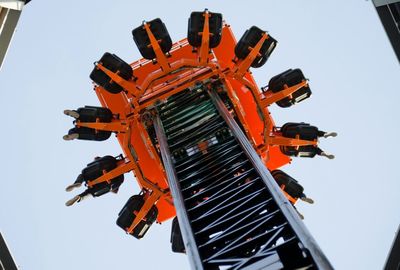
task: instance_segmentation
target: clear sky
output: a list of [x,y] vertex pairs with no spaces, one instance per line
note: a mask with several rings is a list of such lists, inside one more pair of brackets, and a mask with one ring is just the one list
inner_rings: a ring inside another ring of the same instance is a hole
[[337,131],[340,137],[321,141],[321,147],[337,156],[333,162],[324,158],[296,159],[284,170],[300,181],[306,189],[306,193],[317,202],[313,205],[298,203],[298,208],[305,216],[305,223],[336,269],[381,269],[400,221],[398,197],[400,190],[398,155],[400,147],[396,140],[400,130],[399,119],[399,65],[371,2],[362,0],[347,0],[325,1],[316,0],[210,1],[54,1],[45,0],[31,2],[24,10],[0,76],[0,109],[3,116],[0,138],[1,150],[0,226],[22,270],[117,269],[188,269],[187,256],[170,252],[170,222],[152,227],[144,239],[139,241],[125,234],[115,223],[118,212],[130,196],[140,191],[132,175],[126,175],[126,180],[118,195],[109,194],[102,197],[86,201],[68,209],[63,203],[73,195],[64,191],[65,186],[75,180],[82,168],[96,156],[121,154],[121,149],[114,138],[102,143],[78,141],[64,142],[62,137],[72,125],[71,119],[61,114],[64,109],[99,104],[93,91],[89,77],[93,64],[106,51],[113,52],[129,63],[141,57],[131,37],[131,31],[143,21],[159,17],[164,21],[174,42],[186,36],[187,20],[191,11],[200,11],[205,8],[222,13],[238,38],[253,24],[265,29],[280,43],[264,67],[253,72],[261,87],[266,84],[271,77],[289,68],[301,68],[310,81],[313,92],[312,98],[290,109],[281,109],[274,105],[270,108],[278,126],[290,121],[306,121],[328,131]]

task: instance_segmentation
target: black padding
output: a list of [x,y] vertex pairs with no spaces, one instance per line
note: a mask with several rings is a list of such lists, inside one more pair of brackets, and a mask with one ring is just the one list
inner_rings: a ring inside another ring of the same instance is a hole
[[97,184],[87,190],[95,197],[98,197],[107,193],[111,191],[116,193],[121,185],[124,181],[124,175],[122,174],[111,180],[111,183],[104,182]]
[[[117,167],[117,158],[108,155],[103,157],[97,158],[91,163],[87,164],[86,168],[83,169],[81,174],[85,182],[91,181],[96,179],[102,176],[105,172],[109,172]],[[96,197],[103,195],[111,191],[116,192],[124,180],[124,175],[122,174],[112,179],[111,179],[110,183],[106,182],[102,182],[97,184],[87,189],[89,193]]]
[[[116,220],[117,225],[125,231],[130,227],[134,220],[136,216],[135,212],[140,210],[144,204],[144,200],[142,195],[134,195],[129,199],[120,212],[117,221]],[[158,214],[158,210],[156,206],[153,206],[143,220],[140,221],[131,234],[133,236],[139,239],[143,237],[156,219]]]
[[78,108],[77,111],[79,115],[79,120],[83,122],[94,122],[98,119],[102,122],[111,122],[113,115],[110,109],[102,107],[90,106],[86,106],[84,107]]
[[177,217],[175,217],[172,222],[171,233],[171,237],[170,239],[172,251],[178,253],[185,253],[185,248],[181,232]]
[[[259,41],[262,37],[262,35],[266,32],[255,26],[253,26],[245,32],[237,44],[235,48],[235,54],[237,58],[242,59],[246,58],[249,55],[250,51],[249,47],[254,48]],[[264,42],[259,52],[260,55],[256,57],[251,66],[256,68],[262,66],[267,60],[272,53],[276,46],[277,42],[275,39],[269,36]]]
[[[133,72],[132,67],[117,56],[113,54],[106,52],[99,61],[104,67],[115,73],[119,72],[118,73],[119,76],[126,80],[130,80],[133,76]],[[115,94],[119,93],[123,90],[122,86],[118,85],[116,82],[112,81],[110,77],[101,70],[99,68],[95,67],[91,73],[90,78],[97,84],[102,87],[109,92]]]
[[[311,125],[306,123],[294,123],[290,122],[283,125],[280,130],[283,136],[289,138],[295,138],[297,137],[302,140],[314,141],[323,133],[319,131],[317,127]],[[280,148],[282,152],[286,155],[290,156],[305,157],[313,157],[318,154],[322,151],[315,145],[308,145],[306,146],[301,146],[297,147],[291,146],[281,146]]]
[[276,250],[278,254],[280,261],[283,265],[282,269],[316,269],[315,264],[313,260],[309,250],[304,248],[299,248],[300,245],[298,241],[287,241],[286,243],[276,246]]
[[301,146],[297,147],[289,146],[281,146],[280,149],[282,153],[288,156],[303,157],[313,158],[314,157],[319,154],[320,154],[321,150],[316,146],[312,145],[309,145],[305,146]]
[[320,132],[317,127],[311,125],[306,123],[296,123],[290,122],[283,125],[280,130],[281,131],[283,136],[289,138],[296,138],[297,136],[302,140],[307,140],[312,141],[318,139]]
[[274,178],[278,184],[280,186],[284,185],[285,186],[284,191],[294,198],[298,198],[302,197],[304,190],[304,188],[298,183],[299,182],[284,172],[280,170],[275,170],[271,172],[271,173]]
[[103,171],[108,172],[116,168],[117,166],[117,160],[115,157],[107,155],[108,156],[101,157],[88,164],[87,165],[82,171],[82,175],[85,181],[93,180],[103,175]]
[[[202,42],[202,37],[199,33],[203,32],[204,23],[205,19],[204,16],[204,12],[192,12],[189,19],[188,24],[188,33],[187,35],[189,44],[194,47],[200,47]],[[218,46],[221,40],[222,34],[222,14],[218,13],[213,13],[209,12],[210,17],[209,18],[209,29],[210,33],[209,42],[209,47],[214,48]]]
[[259,57],[258,61],[253,61],[252,65],[250,65],[254,68],[258,68],[262,66],[267,62],[268,58],[269,57],[264,56],[260,58]]
[[[274,93],[276,93],[283,90],[285,85],[289,87],[293,86],[302,82],[305,78],[301,70],[299,69],[288,69],[288,70],[271,78],[269,82],[269,89]],[[287,97],[277,102],[276,102],[278,106],[283,107],[289,107],[306,99],[310,97],[312,93],[309,86],[304,86],[292,94],[292,97]]]
[[108,139],[111,135],[112,132],[110,131],[95,130],[95,129],[84,127],[75,127],[71,129],[70,129],[68,133],[69,135],[77,133],[79,135],[78,139],[82,140],[99,141],[104,141]]
[[[142,25],[132,30],[133,38],[142,56],[146,59],[153,60],[156,56],[154,50],[150,45],[151,45],[149,37],[143,25]],[[150,29],[154,36],[159,42],[162,51],[165,53],[169,52],[172,47],[172,41],[165,24],[158,18],[146,23],[150,26]]]

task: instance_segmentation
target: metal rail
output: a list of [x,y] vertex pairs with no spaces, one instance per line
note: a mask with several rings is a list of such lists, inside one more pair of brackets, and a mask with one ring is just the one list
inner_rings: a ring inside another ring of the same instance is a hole
[[226,108],[219,96],[214,91],[210,91],[210,95],[216,107],[229,126],[242,147],[244,151],[255,167],[268,188],[275,201],[283,212],[289,223],[301,241],[304,246],[310,253],[318,269],[334,269],[314,239],[303,223],[286,197],[284,196],[276,182],[268,170],[262,163],[259,157],[236,122]]
[[182,235],[188,256],[189,256],[192,269],[200,270],[203,269],[197,247],[195,244],[196,243],[194,239],[190,224],[184,205],[184,200],[180,191],[180,188],[173,165],[167,141],[161,121],[158,114],[154,122],[154,126],[159,144],[162,157],[162,159],[167,176],[170,190],[174,200],[174,205],[176,209],[177,215],[181,230]]

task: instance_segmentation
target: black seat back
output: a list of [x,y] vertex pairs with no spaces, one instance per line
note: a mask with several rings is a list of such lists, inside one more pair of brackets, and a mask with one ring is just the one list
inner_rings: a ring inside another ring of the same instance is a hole
[[[202,40],[202,36],[198,33],[203,32],[204,22],[205,21],[204,12],[192,12],[189,19],[188,24],[188,36],[187,34],[189,44],[194,47],[200,47]],[[209,18],[209,30],[210,34],[209,41],[209,47],[214,48],[218,46],[221,40],[222,34],[221,35],[222,29],[222,13],[213,13],[209,12],[210,17]]]
[[117,167],[117,161],[115,157],[111,156],[104,156],[86,165],[88,166],[82,170],[82,176],[84,177],[85,181],[93,180],[103,175],[103,171],[104,171],[108,172]]
[[[132,30],[133,38],[142,56],[146,59],[153,60],[156,56],[154,50],[150,45],[151,45],[149,37],[143,25],[142,25]],[[161,50],[165,53],[169,52],[172,47],[172,41],[165,25],[161,20],[162,19],[157,18],[147,23],[155,38],[160,41],[159,43]]]
[[274,178],[278,184],[280,186],[284,185],[285,186],[284,191],[294,198],[298,198],[302,196],[303,194],[304,188],[298,183],[299,182],[284,172],[280,170],[275,170],[271,172],[271,173]]

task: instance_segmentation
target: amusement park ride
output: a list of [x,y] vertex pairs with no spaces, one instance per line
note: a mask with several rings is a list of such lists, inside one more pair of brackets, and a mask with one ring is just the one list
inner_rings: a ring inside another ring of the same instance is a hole
[[187,38],[173,44],[164,23],[159,19],[146,22],[132,31],[133,38],[143,58],[128,64],[112,53],[105,53],[95,65],[90,77],[94,82],[94,88],[102,107],[85,106],[76,110],[65,110],[65,114],[74,118],[74,127],[64,136],[65,140],[77,139],[103,141],[115,133],[124,153],[118,156],[97,157],[82,170],[75,183],[67,187],[68,192],[84,184],[87,189],[67,202],[69,206],[89,196],[100,196],[110,192],[117,193],[126,173],[133,172],[142,192],[131,197],[119,213],[117,223],[125,232],[139,239],[143,237],[154,222],[163,222],[173,218],[171,237],[172,251],[187,253],[192,269],[333,269],[329,262],[301,221],[302,215],[293,207],[298,199],[312,203],[304,194],[302,186],[294,179],[279,169],[294,157],[313,157],[317,155],[334,158],[318,147],[318,138],[336,136],[336,133],[326,133],[307,123],[287,123],[280,127],[276,126],[267,107],[275,103],[282,108],[290,107],[310,97],[311,91],[307,80],[300,69],[290,69],[272,78],[267,87],[258,88],[248,69],[257,68],[265,64],[276,46],[277,41],[266,32],[255,26],[249,28],[237,43],[229,26],[222,19],[222,14],[207,11],[192,12],[189,19]]

